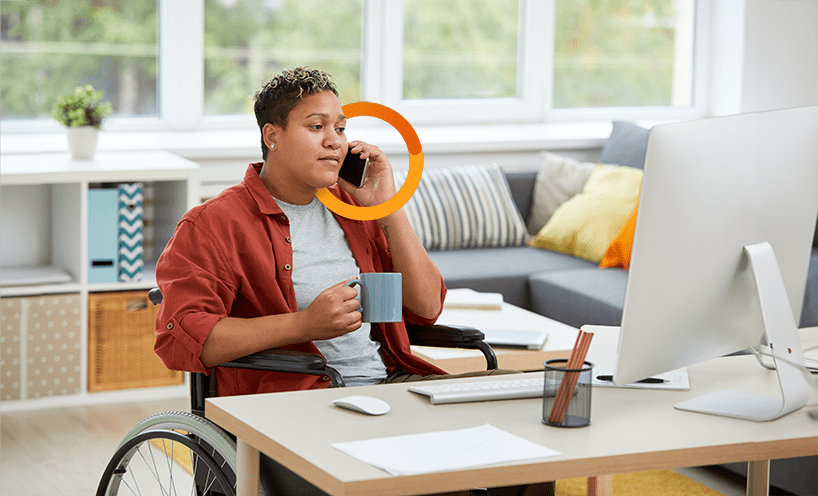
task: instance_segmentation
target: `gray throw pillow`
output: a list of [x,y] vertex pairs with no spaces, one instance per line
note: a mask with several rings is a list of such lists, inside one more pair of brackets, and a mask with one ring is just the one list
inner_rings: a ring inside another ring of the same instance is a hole
[[630,122],[614,121],[612,131],[610,136],[606,141],[603,146],[601,157],[601,162],[608,164],[617,164],[642,169],[644,165],[646,147],[648,138],[649,130]]

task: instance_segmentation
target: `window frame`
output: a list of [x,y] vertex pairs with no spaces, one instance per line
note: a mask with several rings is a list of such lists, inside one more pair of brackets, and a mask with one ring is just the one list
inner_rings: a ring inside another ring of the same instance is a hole
[[[466,99],[402,100],[403,2],[394,0],[363,0],[362,62],[361,67],[362,99],[384,104],[399,112],[414,125],[529,125],[626,120],[657,122],[704,117],[708,107],[709,43],[712,0],[696,0],[692,15],[695,26],[693,45],[692,105],[684,108],[664,107],[613,107],[578,109],[554,109],[552,105],[554,50],[554,30],[555,0],[520,0],[520,28],[518,55],[519,97],[498,99]],[[158,87],[159,115],[142,117],[113,117],[106,119],[105,130],[130,132],[149,131],[195,131],[256,129],[253,115],[204,116],[204,0],[157,0],[158,30]],[[60,126],[50,118],[3,121],[2,134],[29,134],[59,131]]]
[[[379,41],[372,41],[366,45],[365,60],[372,58],[378,61],[380,78],[369,79],[365,88],[364,99],[381,102],[399,112],[413,124],[480,124],[504,122],[540,122],[544,116],[545,95],[550,93],[554,42],[553,38],[554,22],[546,22],[542,29],[531,29],[531,19],[554,19],[554,0],[519,0],[519,24],[517,65],[519,96],[507,98],[477,99],[437,99],[403,100],[403,68],[404,2],[392,0],[370,0],[371,9],[367,10],[364,26],[390,26],[390,29],[379,29]],[[527,47],[543,46],[542,53]]]
[[[687,120],[705,117],[709,108],[709,51],[712,26],[711,9],[711,2],[717,0],[693,0],[691,17],[685,20],[693,23],[692,44],[692,53],[689,62],[692,66],[691,71],[689,89],[692,101],[691,105],[687,107],[659,106],[578,108],[562,109],[553,107],[552,92],[547,95],[548,100],[544,118],[545,122],[609,121],[617,120],[624,121],[642,121],[657,122]],[[676,35],[678,39],[682,31],[677,31]],[[677,48],[676,57],[680,56]],[[553,71],[550,77],[553,81]],[[674,90],[679,88],[674,84]],[[673,61],[676,68],[677,61]]]

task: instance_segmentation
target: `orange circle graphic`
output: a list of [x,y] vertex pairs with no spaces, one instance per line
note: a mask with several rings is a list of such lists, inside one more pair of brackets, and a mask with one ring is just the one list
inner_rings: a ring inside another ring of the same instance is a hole
[[359,116],[369,116],[378,118],[393,126],[401,135],[405,142],[410,155],[408,175],[400,190],[390,199],[378,205],[366,207],[347,204],[336,197],[326,188],[322,188],[316,193],[316,197],[329,209],[333,212],[344,217],[355,220],[375,220],[387,216],[401,208],[412,196],[419,185],[422,174],[423,164],[422,148],[416,132],[409,122],[397,112],[386,106],[370,102],[358,102],[342,106],[342,110],[347,118]]

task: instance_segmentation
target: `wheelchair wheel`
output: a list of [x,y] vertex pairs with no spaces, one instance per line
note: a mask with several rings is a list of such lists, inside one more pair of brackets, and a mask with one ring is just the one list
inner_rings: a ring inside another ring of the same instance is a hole
[[236,474],[236,446],[234,441],[222,430],[207,419],[185,412],[166,412],[151,417],[141,422],[128,433],[120,444],[102,476],[96,496],[111,496],[119,494],[155,495],[187,494],[201,496],[235,495]]

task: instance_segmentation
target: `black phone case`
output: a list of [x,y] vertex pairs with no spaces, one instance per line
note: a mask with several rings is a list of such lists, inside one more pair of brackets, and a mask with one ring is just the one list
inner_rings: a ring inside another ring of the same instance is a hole
[[348,152],[339,171],[339,176],[352,184],[356,187],[362,187],[364,180],[367,166],[368,166],[369,159],[361,159],[359,154],[355,154]]

